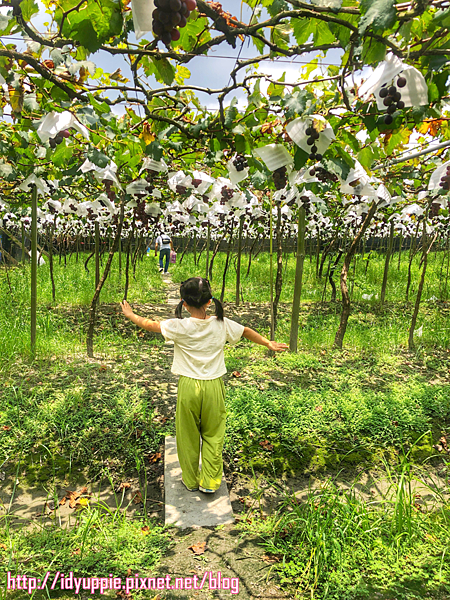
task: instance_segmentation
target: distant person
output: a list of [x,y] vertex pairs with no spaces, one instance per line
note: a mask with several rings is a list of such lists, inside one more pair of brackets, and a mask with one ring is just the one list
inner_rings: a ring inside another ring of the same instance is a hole
[[[146,330],[162,334],[166,341],[174,340],[174,357],[171,372],[179,376],[176,412],[176,436],[178,457],[182,472],[182,482],[189,491],[199,491],[212,494],[220,487],[223,469],[222,454],[226,420],[225,391],[222,377],[226,372],[223,350],[226,342],[236,344],[242,336],[273,351],[283,351],[288,348],[287,344],[268,340],[253,330],[225,317],[221,302],[213,297],[209,281],[200,277],[195,277],[182,282],[180,289],[181,300],[175,311],[176,318],[158,322],[135,315],[125,299],[121,304],[124,315],[134,323]],[[206,316],[206,311],[213,300],[215,305],[215,316]],[[191,314],[190,319],[182,319],[181,312],[183,307]],[[201,450],[202,466],[199,471],[200,438],[202,442]]]
[[[155,244],[155,255],[156,257],[159,248],[159,273],[167,273],[170,260],[170,252],[174,250],[173,244],[171,238],[167,233],[161,232],[157,238]],[[165,263],[163,267],[163,260],[165,257]]]

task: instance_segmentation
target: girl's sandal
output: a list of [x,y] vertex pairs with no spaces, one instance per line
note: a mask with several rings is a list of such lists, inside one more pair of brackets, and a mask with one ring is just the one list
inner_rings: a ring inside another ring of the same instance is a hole
[[201,486],[199,486],[198,490],[204,493],[216,493],[214,492],[218,490],[215,490],[204,488]]
[[185,483],[183,480],[184,479],[181,479],[182,483],[187,490],[191,492],[194,492],[199,490],[198,486],[197,488],[189,488]]

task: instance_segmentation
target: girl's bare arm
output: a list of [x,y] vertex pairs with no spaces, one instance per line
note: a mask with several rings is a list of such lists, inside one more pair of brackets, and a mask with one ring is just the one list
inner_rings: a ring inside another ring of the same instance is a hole
[[273,341],[268,340],[255,331],[250,328],[246,327],[244,329],[243,336],[250,341],[264,346],[271,350],[276,351],[284,351],[288,349],[288,345],[284,343],[280,343]]
[[120,303],[123,313],[127,318],[140,327],[148,331],[157,333],[161,333],[161,328],[159,322],[144,318],[134,314],[130,306],[126,300]]

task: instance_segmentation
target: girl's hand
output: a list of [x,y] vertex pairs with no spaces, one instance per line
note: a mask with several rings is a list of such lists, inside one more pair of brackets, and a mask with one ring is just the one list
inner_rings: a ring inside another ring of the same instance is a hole
[[128,318],[132,318],[130,317],[134,314],[132,309],[131,307],[126,300],[123,300],[120,304],[124,315]]
[[274,341],[270,341],[269,346],[268,344],[268,349],[274,351],[284,351],[288,349],[290,347],[285,343],[279,343]]

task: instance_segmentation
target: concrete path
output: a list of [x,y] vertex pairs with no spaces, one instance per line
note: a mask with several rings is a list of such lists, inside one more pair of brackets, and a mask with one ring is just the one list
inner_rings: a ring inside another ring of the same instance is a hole
[[220,488],[213,494],[206,494],[199,491],[190,493],[181,482],[181,472],[176,449],[176,437],[165,437],[164,477],[165,489],[165,523],[177,525],[182,529],[195,526],[214,526],[225,524],[234,523],[234,518],[225,479],[223,475]]

